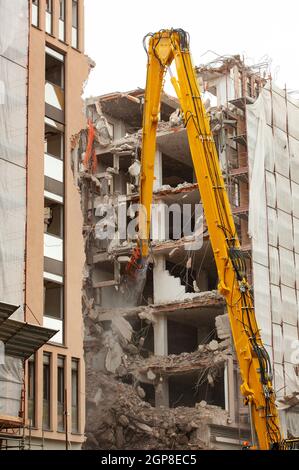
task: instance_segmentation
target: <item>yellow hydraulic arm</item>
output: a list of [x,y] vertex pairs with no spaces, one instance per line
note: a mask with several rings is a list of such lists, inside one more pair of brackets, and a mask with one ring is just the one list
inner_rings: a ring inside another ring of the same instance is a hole
[[202,100],[195,72],[190,55],[188,34],[182,30],[162,30],[149,36],[147,77],[143,123],[143,134],[141,168],[140,203],[144,210],[139,213],[139,236],[142,258],[146,260],[149,250],[151,208],[153,193],[154,165],[156,146],[156,134],[160,110],[160,99],[165,73],[174,60],[178,78],[172,77],[171,80],[181,104],[181,109],[187,133],[195,171],[218,273],[219,283],[219,290],[226,300],[234,343],[242,378],[241,391],[249,407],[252,425],[258,441],[257,448],[265,450],[285,447],[285,442],[282,438],[272,382],[271,366],[268,355],[261,338],[255,315],[252,292],[246,277],[246,270],[223,177],[220,168],[218,156],[209,122]]

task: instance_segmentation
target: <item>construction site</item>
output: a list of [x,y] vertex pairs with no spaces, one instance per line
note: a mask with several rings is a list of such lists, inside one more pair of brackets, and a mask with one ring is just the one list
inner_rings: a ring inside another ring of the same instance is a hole
[[[139,260],[133,257],[139,245],[137,220],[144,179],[142,171],[146,97],[146,89],[140,88],[81,99],[83,84],[95,63],[84,55],[83,34],[74,18],[82,16],[83,2],[59,2],[73,14],[71,27],[67,25],[63,10],[51,9],[52,2],[18,1],[18,5],[27,21],[15,25],[15,36],[6,48],[0,31],[0,121],[9,119],[11,124],[0,136],[0,212],[8,227],[0,228],[0,347],[0,434],[0,448],[112,450],[239,450],[245,442],[253,442],[252,416],[241,392],[242,379],[229,314],[232,305],[219,290],[219,272],[189,142],[188,123],[178,98],[162,91],[157,126],[149,252],[147,264],[138,277],[129,274]],[[209,122],[235,225],[261,337],[272,367],[271,375],[283,436],[291,439],[299,436],[299,102],[275,84],[267,61],[251,65],[240,55],[226,55],[195,67],[195,74]],[[44,80],[40,95],[32,93],[41,71],[30,71],[32,60],[31,54],[45,56],[42,63],[46,76],[46,94],[44,99]],[[19,96],[15,101],[11,77],[17,76]],[[1,102],[1,83],[6,87],[10,100]],[[3,14],[12,29],[13,15],[3,7]],[[51,14],[53,39],[46,38]],[[12,57],[22,73],[10,70]],[[33,134],[40,135],[40,146],[35,148]],[[22,222],[17,224],[12,214],[16,209]],[[44,46],[31,52],[39,43],[42,33]],[[34,112],[45,98],[39,117]],[[16,188],[11,185],[12,178],[19,182]],[[80,74],[72,75],[80,63]],[[20,33],[24,40],[20,51]],[[39,164],[39,153],[45,156]]]

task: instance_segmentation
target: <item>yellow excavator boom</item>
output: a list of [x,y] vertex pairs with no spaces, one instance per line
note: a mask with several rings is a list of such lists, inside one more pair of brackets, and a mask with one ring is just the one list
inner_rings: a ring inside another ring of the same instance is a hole
[[240,246],[224,180],[222,175],[216,148],[208,117],[203,104],[195,70],[193,66],[189,48],[189,37],[185,31],[178,29],[160,31],[148,36],[148,60],[143,123],[143,133],[141,163],[140,203],[144,210],[139,211],[139,233],[140,247],[143,259],[148,258],[153,189],[156,146],[156,135],[160,111],[160,102],[165,74],[173,61],[176,66],[177,78],[172,76],[171,80],[181,105],[183,120],[186,128],[195,171],[218,273],[219,283],[219,291],[224,297],[226,301],[234,344],[239,364],[242,380],[241,391],[249,408],[253,430],[257,438],[256,448],[265,450],[282,447],[283,439],[281,433],[278,412],[275,401],[270,360],[262,341],[255,314],[252,291],[246,276],[246,265]]

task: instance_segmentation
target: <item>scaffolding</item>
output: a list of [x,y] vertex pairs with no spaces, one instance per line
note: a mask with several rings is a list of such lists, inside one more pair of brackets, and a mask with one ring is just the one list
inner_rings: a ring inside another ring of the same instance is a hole
[[[31,433],[32,425],[27,423],[25,417],[25,402],[26,394],[25,371],[25,363],[32,355],[52,338],[57,332],[57,331],[23,322],[9,319],[19,308],[19,307],[0,302],[0,342],[3,346],[3,357],[1,357],[0,372],[1,395],[0,420],[0,450],[15,449],[24,450],[26,445],[26,435],[30,435],[29,444],[31,448]],[[10,406],[12,402],[15,406]],[[14,416],[8,415],[8,412]]]

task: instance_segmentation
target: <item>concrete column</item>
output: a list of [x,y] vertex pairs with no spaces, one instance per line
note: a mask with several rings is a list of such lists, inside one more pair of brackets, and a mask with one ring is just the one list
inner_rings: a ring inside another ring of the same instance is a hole
[[152,208],[152,217],[151,232],[151,236],[152,240],[157,241],[165,241],[168,236],[166,238],[167,218],[166,220],[167,214],[167,207],[165,203],[161,200],[156,201]]
[[[159,298],[161,298],[162,294],[161,288],[163,290],[164,286],[163,279],[163,275],[165,272],[166,266],[165,259],[166,258],[162,255],[158,256],[154,256],[153,274],[153,287],[154,299],[154,303],[159,303]],[[160,316],[159,319],[161,318]],[[163,355],[165,354],[160,354]]]
[[166,315],[157,316],[156,317],[156,322],[154,325],[154,351],[155,355],[163,356],[167,356],[168,354],[168,342],[167,319]]
[[[164,356],[168,356],[168,346],[167,317],[164,315],[156,317],[156,322],[154,325],[154,349],[155,355]],[[169,407],[169,390],[168,381],[166,377],[162,377],[155,389],[155,406],[164,406]]]
[[163,184],[162,164],[162,152],[158,150],[157,149],[155,157],[154,176],[155,176],[154,183],[154,187],[153,185],[154,191],[155,191],[159,189]]
[[163,377],[163,381],[160,381],[158,385],[156,386],[155,391],[155,406],[158,407],[160,406],[169,407],[169,388],[168,379],[165,377]]

